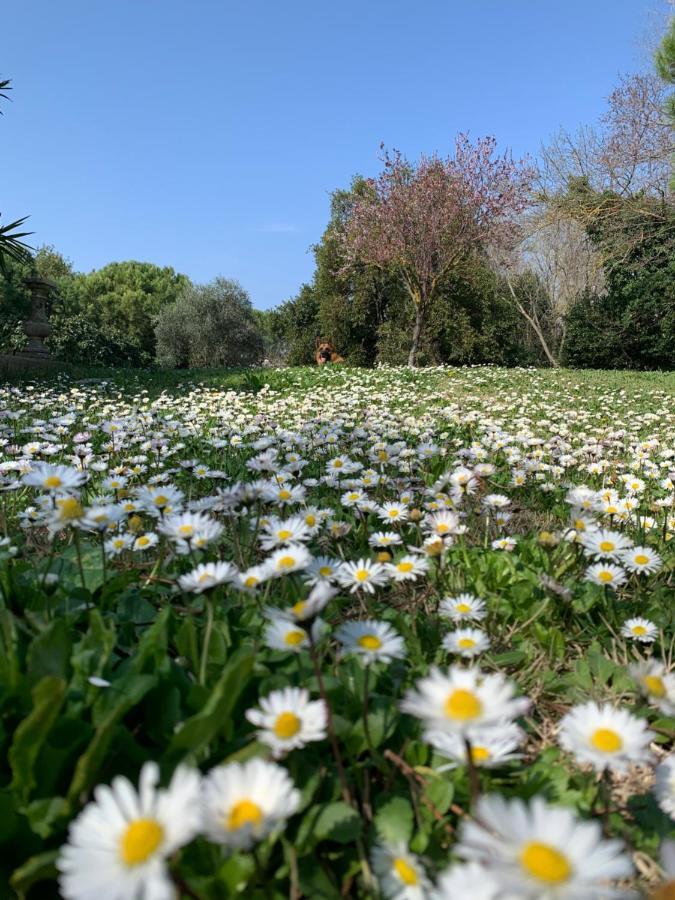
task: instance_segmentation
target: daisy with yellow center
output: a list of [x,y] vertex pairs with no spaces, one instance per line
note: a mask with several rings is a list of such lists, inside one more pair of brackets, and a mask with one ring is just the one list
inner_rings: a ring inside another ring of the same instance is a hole
[[323,700],[310,701],[308,691],[300,688],[290,687],[271,693],[260,701],[259,709],[251,709],[246,712],[247,720],[258,727],[257,738],[272,749],[273,756],[278,757],[298,748],[304,747],[307,743],[324,740],[326,736],[326,709]]
[[435,768],[440,773],[459,767],[467,764],[467,741],[470,748],[472,762],[475,766],[490,768],[502,766],[521,757],[517,750],[524,740],[525,735],[521,729],[513,723],[508,722],[497,726],[469,729],[465,734],[435,730],[425,731],[424,740],[431,745],[438,755],[449,760],[449,762]]
[[388,623],[375,620],[347,621],[337,629],[335,635],[341,646],[342,654],[356,654],[366,666],[374,662],[383,662],[388,663],[395,659],[399,659],[405,657],[405,645],[403,639]]
[[656,737],[648,728],[647,721],[636,717],[626,711],[607,704],[600,705],[591,702],[572,708],[561,720],[559,728],[559,744],[573,755],[578,763],[591,765],[597,771],[609,770],[622,772],[631,764],[648,764],[652,759],[648,744]]
[[489,649],[490,641],[486,634],[478,629],[464,628],[449,633],[443,638],[442,647],[450,653],[460,655],[467,658],[475,656]]
[[426,678],[419,679],[414,689],[407,692],[401,705],[402,710],[423,720],[429,730],[437,731],[466,733],[469,729],[514,720],[524,713],[529,706],[529,701],[522,697],[515,697],[514,685],[498,673],[484,675],[479,669],[454,666],[444,672],[434,666]]
[[204,808],[204,831],[208,839],[233,849],[247,850],[279,827],[299,809],[300,793],[294,786],[287,772],[278,765],[255,757],[247,762],[226,764],[211,770],[204,780],[203,802]]
[[140,896],[171,896],[173,889],[166,862],[168,858],[197,835],[201,825],[200,775],[196,770],[185,767],[178,767],[167,789],[158,789],[159,769],[155,763],[146,763],[141,771],[138,790],[124,777],[115,778],[110,787],[99,785],[94,792],[94,799],[71,824],[67,844],[63,847],[57,860],[61,894],[66,900],[79,900],[86,896],[95,896],[101,885],[105,886],[105,897],[116,900]]
[[389,578],[385,565],[365,559],[361,559],[356,562],[345,562],[341,564],[337,572],[337,578],[342,587],[348,587],[352,593],[359,590],[363,590],[374,594],[375,588],[385,584]]
[[442,600],[439,607],[439,614],[455,621],[479,621],[485,618],[486,614],[486,605],[484,601],[471,594],[465,593],[452,597],[447,597]]
[[487,876],[495,881],[505,895],[532,900],[542,898],[607,896],[607,881],[627,877],[632,871],[632,865],[620,842],[605,840],[599,823],[578,821],[571,809],[548,806],[542,798],[536,797],[527,804],[518,799],[507,800],[497,794],[480,797],[476,807],[474,819],[464,819],[455,851],[458,856],[484,867]]
[[431,884],[419,859],[409,851],[404,842],[393,844],[377,844],[373,849],[371,856],[373,871],[377,879],[382,896],[394,900],[423,900],[428,897]]
[[630,666],[630,675],[636,682],[641,692],[651,704],[656,707],[666,716],[675,716],[675,673],[668,671],[663,663],[654,659],[648,659]]
[[637,617],[625,621],[622,626],[621,631],[621,636],[643,643],[652,643],[658,636],[658,629],[656,625],[648,619]]

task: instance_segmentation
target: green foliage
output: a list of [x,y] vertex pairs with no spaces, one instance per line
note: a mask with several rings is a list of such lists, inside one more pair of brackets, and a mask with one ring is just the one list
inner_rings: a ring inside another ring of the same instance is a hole
[[184,290],[179,300],[164,309],[159,316],[156,327],[157,345],[157,358],[160,365],[168,367],[247,366],[261,363],[264,351],[264,342],[254,314],[249,296],[237,282],[220,277],[208,284],[188,287]]
[[[608,241],[624,250],[620,257],[608,256],[605,266],[606,292],[603,296],[581,295],[568,312],[565,360],[571,366],[602,368],[675,368],[675,209],[643,199],[639,211],[632,204],[607,194],[602,202],[612,202],[617,207],[610,223],[599,222],[590,232],[593,239],[602,244]],[[606,235],[611,227],[611,237]]]
[[[662,40],[662,42],[655,55],[655,63],[658,74],[664,81],[675,86],[675,15],[670,20],[668,29]],[[673,91],[668,98],[666,105],[666,111],[670,118],[673,129],[675,129],[675,91]],[[673,158],[673,172],[671,182],[671,190],[675,191],[675,153]]]

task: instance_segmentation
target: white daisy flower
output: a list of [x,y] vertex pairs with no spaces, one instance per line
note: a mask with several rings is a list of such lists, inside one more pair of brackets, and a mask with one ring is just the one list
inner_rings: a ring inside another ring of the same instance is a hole
[[431,884],[418,858],[410,852],[403,842],[394,845],[378,844],[373,848],[371,856],[372,867],[382,894],[388,900],[426,900]]
[[201,826],[200,775],[196,770],[181,766],[175,772],[167,788],[159,789],[159,767],[154,763],[146,763],[141,770],[138,791],[125,777],[117,776],[110,786],[99,785],[94,791],[94,798],[70,825],[68,843],[62,848],[57,861],[61,894],[67,900],[127,900],[138,897],[171,898],[175,892],[166,865],[166,859],[196,836]]
[[339,560],[324,556],[317,556],[312,559],[303,576],[303,580],[310,585],[323,581],[327,581],[336,577],[337,571],[341,563]]
[[643,618],[637,617],[625,621],[621,628],[621,635],[625,637],[645,643],[652,643],[658,636],[658,629],[656,625],[649,620]]
[[290,543],[301,543],[311,538],[310,529],[302,516],[298,515],[284,520],[274,517],[267,521],[261,530],[260,542],[263,549],[267,550]]
[[260,709],[251,709],[246,712],[246,718],[259,729],[257,733],[258,740],[272,748],[273,757],[279,757],[294,749],[304,747],[308,742],[320,741],[326,739],[326,708],[323,700],[310,701],[308,690],[295,687],[288,687],[281,690],[274,691],[260,701]]
[[510,721],[498,725],[468,730],[465,735],[444,731],[428,731],[424,733],[424,740],[431,745],[438,754],[451,761],[447,764],[435,768],[437,772],[442,772],[467,764],[467,740],[470,744],[472,762],[477,767],[494,768],[521,758],[522,754],[516,752],[526,738],[521,728]]
[[107,556],[113,557],[118,556],[123,552],[131,547],[134,540],[132,536],[128,534],[120,534],[109,539],[104,542],[104,548]]
[[358,654],[366,665],[375,662],[383,662],[388,663],[395,659],[399,659],[405,657],[405,646],[403,638],[386,622],[371,620],[347,621],[336,630],[335,635],[342,646],[342,653],[347,654]]
[[589,532],[584,535],[581,542],[585,552],[589,555],[598,558],[618,561],[624,551],[632,547],[632,541],[622,533],[605,529],[597,529],[599,530]]
[[624,552],[620,556],[621,562],[629,571],[634,572],[649,574],[659,571],[663,564],[661,557],[650,548],[643,546],[638,546]]
[[298,810],[301,798],[300,792],[295,788],[286,770],[277,765],[258,758],[242,763],[232,763],[219,766],[211,770],[204,779],[202,796],[204,820],[203,828],[208,840],[239,850],[247,850],[278,828]]
[[417,681],[415,689],[407,692],[401,704],[401,710],[422,719],[430,730],[454,731],[465,734],[469,729],[514,719],[523,714],[529,707],[529,699],[522,697],[514,697],[514,685],[499,673],[484,674],[478,669],[453,666],[445,673],[433,666],[428,676]]
[[158,535],[152,532],[147,532],[140,535],[135,539],[133,546],[133,551],[146,551],[157,545],[158,541]]
[[463,593],[453,597],[447,597],[442,600],[439,607],[439,614],[455,621],[480,621],[486,617],[486,605],[484,601],[471,594]]
[[305,599],[300,599],[289,607],[281,608],[268,607],[266,611],[270,616],[279,615],[292,621],[299,622],[304,622],[312,619],[322,611],[330,600],[337,594],[337,588],[324,581],[315,585]]
[[508,800],[496,795],[481,797],[477,803],[474,820],[464,819],[461,826],[460,839],[455,848],[457,855],[485,866],[490,876],[499,883],[499,895],[527,900],[585,900],[622,895],[611,887],[611,880],[623,878],[632,873],[632,865],[620,841],[604,840],[600,823],[579,821],[570,809],[548,806],[542,798],[536,797],[528,804],[518,799]]
[[675,754],[671,754],[663,759],[655,769],[656,780],[654,791],[659,806],[670,818],[675,820]]
[[668,672],[662,662],[652,659],[631,665],[629,669],[631,675],[637,683],[642,694],[666,716],[675,716],[675,673]]
[[30,471],[23,475],[21,480],[25,485],[37,488],[53,496],[76,493],[78,488],[87,480],[87,475],[81,471],[67,466],[44,463],[32,463]]
[[386,571],[394,582],[411,581],[415,581],[419,577],[425,574],[429,568],[429,562],[426,557],[419,555],[405,555],[386,565]]
[[495,539],[491,543],[491,547],[496,550],[500,550],[508,552],[514,550],[517,543],[517,538],[513,536],[504,536],[504,537]]
[[474,861],[469,863],[456,863],[441,873],[436,887],[429,896],[431,900],[459,900],[465,898],[472,900],[516,900],[513,896],[509,898],[503,892],[498,882],[485,867]]
[[609,563],[595,563],[588,568],[585,573],[584,580],[599,585],[616,589],[626,582],[627,578],[626,571],[619,566]]
[[405,522],[409,516],[409,509],[404,503],[387,502],[380,505],[377,509],[377,514],[382,521],[390,523]]
[[273,577],[279,577],[300,570],[307,568],[311,561],[311,555],[305,546],[301,544],[290,544],[277,550],[265,561],[264,566],[265,570]]
[[450,653],[456,654],[469,658],[480,654],[488,649],[490,645],[490,641],[486,634],[478,629],[466,628],[456,630],[445,635],[441,645]]
[[626,711],[607,704],[599,705],[593,701],[572,708],[559,723],[559,744],[573,755],[579,764],[591,764],[596,771],[608,769],[619,772],[625,771],[631,763],[649,764],[652,758],[648,745],[656,735],[648,730],[648,721],[636,717]]
[[222,584],[230,582],[236,578],[238,574],[236,568],[227,562],[211,562],[200,564],[192,571],[178,578],[178,586],[182,591],[198,594]]
[[309,647],[309,639],[307,631],[302,627],[295,624],[286,617],[279,615],[274,617],[270,616],[268,623],[265,628],[264,640],[266,645],[272,649],[297,653]]
[[388,573],[384,565],[364,559],[360,559],[356,562],[348,561],[341,563],[337,573],[337,579],[342,586],[350,589],[351,594],[359,590],[364,590],[370,593],[374,593],[376,587],[386,584],[389,579]]
[[402,544],[402,538],[397,532],[374,532],[369,536],[368,541],[369,545],[373,547],[388,547]]

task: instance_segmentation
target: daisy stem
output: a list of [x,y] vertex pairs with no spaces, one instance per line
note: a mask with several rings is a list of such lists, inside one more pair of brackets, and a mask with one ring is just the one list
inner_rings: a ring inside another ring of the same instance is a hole
[[214,610],[213,601],[210,594],[206,598],[206,613],[207,615],[201,655],[199,675],[199,682],[202,686],[205,685],[209,648],[213,626],[214,618]]
[[107,567],[105,549],[105,544],[103,535],[101,535],[101,546],[100,548],[101,552],[102,570],[103,586],[105,586],[107,579]]
[[75,546],[81,583],[83,590],[86,590],[86,585],[82,561],[80,542],[78,531],[74,528],[73,534]]
[[468,737],[464,736],[464,740],[466,756],[466,762],[469,785],[469,789],[472,809],[474,807],[481,793],[479,773],[474,761],[471,743]]
[[332,708],[327,696],[324,683],[319,664],[316,647],[311,627],[307,630],[310,647],[310,654],[321,698],[324,703],[326,711],[326,725],[340,783],[343,800],[349,805],[353,805],[351,794],[348,785],[334,729],[332,713]]
[[364,733],[369,752],[371,756],[375,755],[368,719],[369,711],[369,687],[370,665],[365,665],[364,682],[363,711]]

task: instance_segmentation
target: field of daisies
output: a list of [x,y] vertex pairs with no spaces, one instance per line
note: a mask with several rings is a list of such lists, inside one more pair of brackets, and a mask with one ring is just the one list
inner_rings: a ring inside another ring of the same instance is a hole
[[0,897],[90,900],[393,898],[397,900],[495,900],[675,896],[675,380],[670,376],[485,369],[325,369],[258,372],[237,382],[186,375],[164,384],[153,375],[0,385]]

